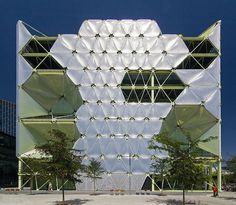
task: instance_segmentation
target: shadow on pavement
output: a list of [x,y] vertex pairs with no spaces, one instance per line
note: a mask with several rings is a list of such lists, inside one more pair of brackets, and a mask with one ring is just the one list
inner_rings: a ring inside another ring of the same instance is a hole
[[226,200],[231,200],[236,202],[236,197],[232,197],[222,196],[218,196],[220,197],[216,197],[218,198]]
[[[92,200],[84,199],[74,199],[72,200],[65,200],[65,205],[81,205],[85,204],[89,201],[90,201]],[[56,201],[55,204],[57,205],[61,205],[62,203],[62,201]]]
[[[180,205],[184,204],[182,202],[182,200],[178,200],[172,199],[162,200],[158,199],[154,198],[156,199],[151,199],[146,202],[156,202],[158,204],[160,203],[164,205]],[[186,200],[185,204],[188,205],[200,205],[200,202],[198,202],[198,203],[194,201]]]

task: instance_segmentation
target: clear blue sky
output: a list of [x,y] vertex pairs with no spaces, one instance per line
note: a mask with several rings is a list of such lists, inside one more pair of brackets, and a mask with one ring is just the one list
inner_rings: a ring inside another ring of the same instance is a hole
[[0,43],[1,47],[0,54],[0,67],[1,71],[0,78],[0,98],[15,102],[15,26],[18,19],[22,20],[48,35],[62,34],[67,33],[77,33],[82,21],[93,18],[102,19],[132,19],[149,18],[157,21],[163,33],[182,34],[186,36],[195,36],[199,34],[207,28],[217,20],[222,20],[222,118],[222,147],[223,157],[227,158],[236,153],[236,137],[234,128],[236,127],[236,57],[234,54],[236,47],[236,0],[152,0],[0,0]]

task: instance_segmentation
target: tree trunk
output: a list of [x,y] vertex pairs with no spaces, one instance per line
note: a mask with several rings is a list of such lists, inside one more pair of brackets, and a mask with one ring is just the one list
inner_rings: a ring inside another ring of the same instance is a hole
[[65,204],[65,200],[64,189],[64,178],[62,178],[62,201],[63,205]]
[[96,182],[95,177],[93,181],[94,183],[93,182],[94,194],[96,192],[95,183]]
[[183,187],[183,205],[185,205],[185,187]]
[[164,178],[162,178],[162,183],[161,192],[163,192],[164,182]]

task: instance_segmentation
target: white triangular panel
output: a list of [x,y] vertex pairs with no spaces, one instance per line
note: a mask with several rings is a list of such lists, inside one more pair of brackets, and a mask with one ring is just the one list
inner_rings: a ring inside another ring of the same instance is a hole
[[177,35],[175,34],[165,34],[160,37],[164,45],[164,51],[166,51],[168,53],[173,54],[177,53],[181,54],[185,54],[189,53],[189,51],[183,40]]
[[198,74],[200,75],[195,76],[190,82],[190,86],[218,86],[218,82],[209,74],[207,70],[203,70]]
[[82,36],[94,37],[97,34],[99,34],[101,26],[102,26],[103,21],[101,20],[87,20],[83,22],[79,30],[79,35]]
[[218,57],[208,66],[207,70],[216,80],[220,85],[220,57]]
[[214,28],[211,33],[210,33],[208,37],[209,39],[213,44],[216,48],[220,50],[220,39],[221,35],[220,37],[221,22],[219,22],[221,21],[217,22]]
[[199,104],[201,103],[201,99],[196,95],[195,95],[189,87],[186,87],[177,98],[175,101],[176,104]]
[[198,87],[191,87],[189,88],[192,92],[194,94],[202,101],[206,101],[218,88],[216,87],[200,86]]
[[21,56],[19,55],[17,58],[17,75],[18,73],[17,77],[17,81],[18,79],[17,85],[22,85],[31,75],[33,70],[29,63]]
[[205,105],[206,109],[218,119],[220,119],[220,108],[221,104],[220,95],[220,91],[219,89],[217,90],[209,97],[205,103]]
[[76,115],[78,119],[87,120],[91,118],[92,117],[90,113],[87,105],[82,105],[78,110],[76,113]]
[[17,48],[17,52],[19,52],[26,44],[31,38],[32,36],[31,34],[27,29],[22,21],[18,21],[17,24],[17,34],[16,38],[18,39],[16,39],[17,43],[16,41]]
[[82,84],[82,80],[84,75],[84,71],[82,70],[75,70],[70,69],[66,70],[66,72],[69,77],[75,85],[77,85]]
[[198,76],[202,70],[186,69],[177,69],[179,70],[175,70],[175,72],[181,80],[184,83],[188,85],[191,84],[189,83]]

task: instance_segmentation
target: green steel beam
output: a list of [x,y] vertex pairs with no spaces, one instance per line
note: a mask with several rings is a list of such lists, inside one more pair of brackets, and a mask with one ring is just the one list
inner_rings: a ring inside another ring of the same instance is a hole
[[64,75],[65,71],[66,70],[58,69],[39,69],[35,71],[38,72],[36,73],[43,75],[47,75],[54,74],[52,75],[56,74],[60,75]]
[[192,53],[190,54],[194,57],[217,57],[220,55],[217,53]]
[[181,38],[185,41],[203,41],[204,39],[205,38],[201,36],[193,37],[187,37],[180,35]]
[[54,123],[61,124],[73,124],[75,123],[75,119],[74,118],[66,119],[59,119],[59,118],[52,120],[51,118],[49,119],[45,119],[36,118],[32,119],[21,119],[21,122],[24,124],[39,124],[37,123],[42,124]]
[[22,53],[21,55],[24,57],[45,57],[50,54],[47,53]]
[[183,85],[171,85],[155,86],[127,86],[123,85],[125,86],[121,86],[120,85],[121,89],[132,90],[130,89],[137,90],[145,90],[143,89],[150,90],[156,90],[160,89],[169,90],[178,90],[182,89],[181,90],[185,88],[187,86]]
[[53,36],[47,37],[49,36],[35,36],[31,39],[34,39],[38,41],[54,41],[55,40],[56,41],[58,37]]
[[136,73],[134,74],[138,73],[145,74],[145,73],[149,74],[153,72],[156,73],[164,74],[168,73],[168,74],[174,71],[170,70],[155,70],[157,69],[149,70],[143,70],[139,69],[137,70],[128,70],[128,73]]

